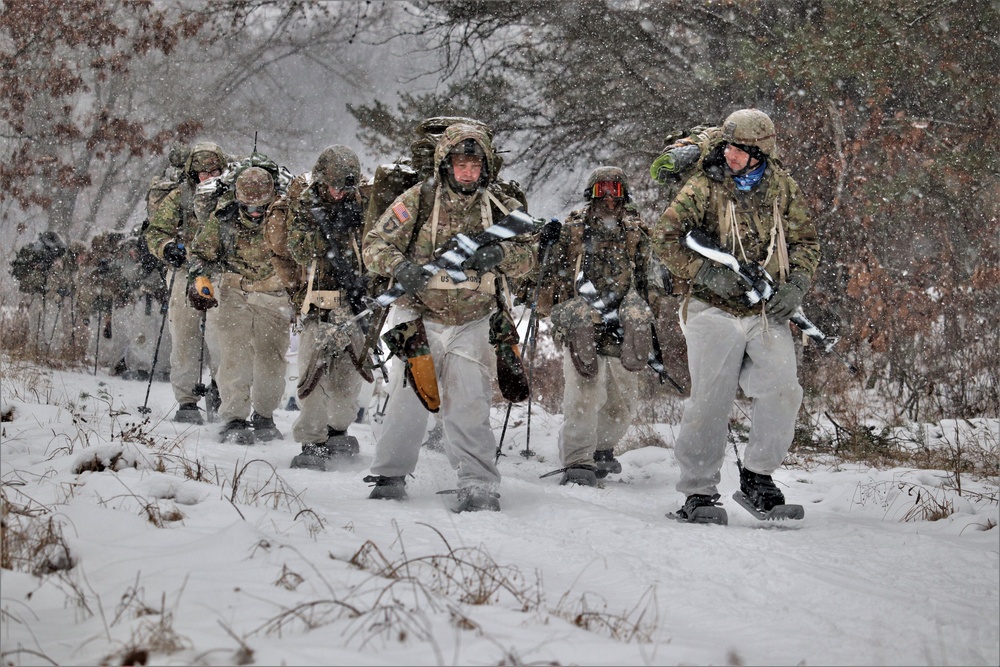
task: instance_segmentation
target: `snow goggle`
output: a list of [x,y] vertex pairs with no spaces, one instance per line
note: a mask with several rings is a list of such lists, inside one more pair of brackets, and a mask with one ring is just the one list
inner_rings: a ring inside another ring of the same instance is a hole
[[592,188],[592,197],[598,199],[609,196],[621,199],[624,195],[624,189],[623,184],[619,181],[597,181]]

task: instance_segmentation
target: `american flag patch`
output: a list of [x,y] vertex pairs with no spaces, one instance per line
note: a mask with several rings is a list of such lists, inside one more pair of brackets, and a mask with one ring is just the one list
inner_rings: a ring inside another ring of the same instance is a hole
[[401,202],[397,202],[392,205],[391,209],[399,221],[401,223],[405,223],[412,217],[405,205]]

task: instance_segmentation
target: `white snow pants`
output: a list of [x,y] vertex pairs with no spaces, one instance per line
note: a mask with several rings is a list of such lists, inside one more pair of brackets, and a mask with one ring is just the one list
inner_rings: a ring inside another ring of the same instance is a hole
[[577,372],[567,348],[563,362],[563,372],[565,384],[562,408],[564,420],[559,439],[559,449],[563,466],[581,464],[594,465],[593,455],[595,451],[612,449],[626,433],[635,415],[638,397],[638,374],[625,369],[618,358],[598,355],[597,360],[598,372],[593,378],[585,378]]
[[[311,394],[299,402],[301,411],[293,426],[293,438],[300,443],[323,443],[328,439],[327,425],[344,432],[355,419],[358,411],[358,396],[363,379],[346,353],[335,358]],[[316,335],[319,328],[317,319],[307,319],[301,332],[298,356],[298,375],[302,376],[316,342]]]
[[792,442],[796,417],[804,393],[797,379],[794,345],[788,323],[768,323],[759,315],[739,318],[692,298],[688,304],[686,323],[681,316],[681,327],[686,340],[692,381],[691,395],[685,404],[674,452],[682,474],[675,488],[684,494],[716,495],[726,448],[729,418],[738,386],[752,400],[751,417],[752,424],[744,457],[745,468],[763,474],[770,474],[779,467]]
[[217,337],[221,356],[218,374],[216,378],[222,403],[218,412],[224,423],[237,419],[248,419],[252,409],[264,417],[271,417],[279,405],[284,392],[285,356],[289,343],[289,325],[292,308],[286,293],[248,292],[233,288],[218,287],[216,291],[219,307],[208,310],[208,323]]
[[[202,313],[191,306],[187,298],[187,277],[184,270],[174,270],[175,277],[169,300],[168,321],[171,342],[170,355],[170,380],[175,398],[179,404],[188,403],[196,403],[201,399],[193,393],[196,384],[203,381],[199,376],[199,369],[202,345]],[[220,353],[218,339],[212,326],[206,325],[204,334],[205,342],[204,365],[210,372],[212,377],[218,378]]]
[[[445,451],[451,465],[457,470],[459,487],[483,486],[494,489],[499,487],[500,475],[495,463],[496,440],[489,422],[492,393],[492,367],[494,352],[489,343],[489,316],[460,326],[445,325],[425,320],[424,324],[435,369],[441,401],[439,412],[443,425]],[[389,382],[389,403],[377,443],[371,471],[375,476],[406,476],[414,471],[427,425],[428,413],[411,387],[403,385],[405,363],[397,359],[392,364]],[[416,315],[404,312],[396,314],[395,320],[402,323]]]

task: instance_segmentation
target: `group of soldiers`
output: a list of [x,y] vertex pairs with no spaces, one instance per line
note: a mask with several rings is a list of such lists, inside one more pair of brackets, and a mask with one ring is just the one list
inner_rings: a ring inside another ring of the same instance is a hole
[[[149,253],[140,229],[128,235],[113,231],[99,234],[88,244],[78,241],[67,243],[58,233],[47,231],[18,250],[12,263],[12,274],[17,281],[21,297],[9,333],[11,340],[21,341],[25,348],[72,364],[91,359],[112,374],[129,379],[146,380],[153,371],[153,358],[165,304],[166,286],[162,264]],[[169,375],[169,363],[156,364],[155,374],[162,379]],[[170,341],[167,334],[161,342],[163,349],[169,349]]]
[[[176,422],[203,423],[199,399],[210,392],[201,382],[201,368],[208,367],[219,395],[220,441],[246,445],[283,437],[272,418],[283,397],[290,322],[300,334],[297,389],[302,408],[291,434],[302,447],[291,467],[330,470],[358,453],[358,441],[347,432],[358,414],[358,393],[386,368],[379,337],[395,359],[386,378],[388,396],[369,476],[372,499],[406,500],[406,479],[414,472],[429,417],[437,414],[448,461],[458,474],[455,511],[499,510],[500,474],[490,412],[495,383],[511,402],[529,395],[514,314],[519,303],[530,313],[529,336],[545,316],[564,352],[564,422],[559,438],[561,483],[589,486],[623,469],[613,453],[637,412],[639,372],[660,362],[651,306],[676,301],[688,346],[692,385],[676,448],[685,502],[675,517],[693,523],[726,523],[717,492],[730,409],[738,387],[754,401],[753,426],[741,473],[741,493],[760,513],[785,504],[771,476],[788,450],[801,397],[788,318],[799,307],[818,263],[818,243],[795,184],[778,160],[773,122],[759,109],[735,111],[720,127],[698,129],[670,148],[694,157],[680,189],[654,225],[646,222],[632,202],[627,174],[614,165],[594,168],[583,188],[585,205],[561,221],[530,218],[525,196],[516,183],[500,178],[502,162],[486,124],[467,118],[432,118],[419,125],[408,157],[379,167],[372,181],[363,176],[356,152],[340,144],[322,150],[310,172],[295,177],[259,152],[235,161],[214,143],[193,144],[178,169],[177,184],[157,202],[144,235],[150,253],[167,265],[164,290],[169,291],[170,379],[177,402]],[[750,306],[740,275],[685,248],[684,236],[700,229],[737,257],[778,277],[774,299]]]

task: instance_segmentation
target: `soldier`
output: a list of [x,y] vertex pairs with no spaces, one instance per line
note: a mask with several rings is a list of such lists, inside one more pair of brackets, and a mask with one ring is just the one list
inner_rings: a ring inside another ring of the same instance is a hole
[[[498,274],[519,277],[532,269],[534,253],[531,237],[514,237],[501,243],[481,246],[463,265],[469,280],[455,284],[445,279],[443,271],[433,277],[421,265],[435,259],[437,249],[458,233],[475,234],[521,204],[490,183],[497,171],[490,135],[484,126],[459,123],[446,128],[435,148],[435,175],[401,194],[364,238],[362,253],[370,272],[395,279],[408,295],[397,302],[396,320],[404,322],[392,330],[411,353],[405,363],[394,363],[389,385],[392,407],[386,415],[368,480],[376,484],[369,498],[405,499],[405,476],[415,469],[424,429],[413,430],[413,416],[439,395],[447,458],[458,472],[460,490],[455,511],[499,510],[499,473],[494,462],[496,442],[488,420],[492,395],[493,353],[489,340],[491,317],[498,305],[495,293]],[[415,391],[403,391],[404,372]]]
[[[217,378],[222,402],[219,413],[224,423],[220,441],[251,445],[257,440],[268,441],[282,437],[273,420],[273,411],[279,407],[284,388],[285,354],[289,344],[289,325],[292,313],[285,285],[271,263],[271,254],[263,239],[267,209],[276,197],[275,182],[270,173],[261,167],[247,167],[237,176],[234,191],[223,195],[214,211],[191,243],[192,260],[188,295],[193,308],[208,311],[208,326],[215,331],[221,358]],[[219,288],[217,299],[210,280]]]
[[[612,451],[632,423],[638,403],[638,371],[645,369],[652,344],[636,346],[637,341],[650,340],[652,317],[645,300],[650,248],[645,226],[631,200],[626,176],[619,167],[603,166],[591,171],[584,193],[588,206],[570,213],[547,257],[545,265],[540,267],[538,308],[541,315],[550,315],[554,331],[564,344],[563,370],[565,382],[563,405],[564,422],[559,437],[560,456],[565,467],[560,484],[573,483],[592,487],[609,474],[622,472]],[[608,313],[617,313],[617,319],[602,318],[600,313],[578,290],[586,282],[596,286]],[[543,247],[552,229],[552,222],[543,233]]]
[[[214,334],[208,326],[202,331],[203,315],[192,307],[187,301],[187,283],[188,247],[195,234],[206,221],[211,194],[199,195],[196,185],[220,177],[229,161],[219,146],[208,141],[194,144],[185,162],[183,183],[170,191],[158,206],[145,233],[146,242],[151,253],[171,267],[167,280],[170,289],[168,319],[171,342],[170,361],[170,380],[179,408],[174,417],[177,422],[200,424],[204,423],[197,404],[199,397],[194,390],[201,384],[200,369],[202,357],[207,358],[212,377],[216,377],[218,368],[218,352]],[[197,211],[203,211],[200,217]]]
[[291,467],[325,470],[335,466],[335,459],[348,459],[358,453],[358,441],[346,432],[358,413],[357,398],[363,379],[371,382],[370,371],[364,368],[364,336],[357,322],[342,330],[340,326],[365,308],[362,300],[366,287],[366,273],[360,254],[363,217],[367,202],[360,189],[363,180],[359,159],[353,150],[344,145],[333,145],[321,152],[311,173],[300,176],[289,189],[287,197],[272,206],[267,229],[268,240],[277,262],[291,263],[289,276],[296,292],[294,304],[301,315],[302,329],[298,353],[298,376],[306,394],[301,400],[300,413],[293,427],[293,438],[302,445],[302,452],[293,458]]
[[[680,306],[680,322],[687,344],[692,387],[690,399],[686,403],[674,451],[682,473],[676,487],[687,499],[676,515],[683,522],[726,524],[726,510],[718,506],[718,485],[726,447],[728,419],[738,386],[752,401],[753,423],[740,476],[740,490],[761,513],[785,503],[770,474],[779,467],[790,446],[803,393],[796,376],[796,357],[788,321],[808,289],[819,261],[819,243],[798,186],[778,161],[773,120],[757,109],[745,109],[732,113],[723,124],[721,140],[701,160],[698,168],[659,219],[653,235],[653,250],[678,280],[690,282],[690,292]],[[697,229],[706,233],[743,262],[759,265],[779,279],[776,294],[763,306],[749,307],[742,298],[747,289],[733,270],[703,258],[682,244],[687,232]]]
[[[65,257],[67,250],[66,244],[56,232],[48,231],[40,233],[37,240],[24,246],[18,250],[11,266],[11,273],[18,282],[19,291],[26,296],[22,298],[21,309],[30,320],[29,328],[34,328],[34,343],[32,347],[37,351],[47,344],[49,327],[48,321],[54,318],[52,311],[58,311],[62,296],[57,291],[57,281],[53,279],[54,269],[59,266],[59,260]],[[49,309],[49,303],[55,299],[57,306]]]

